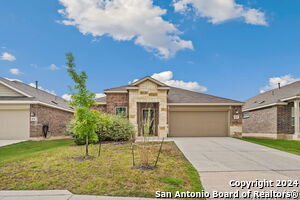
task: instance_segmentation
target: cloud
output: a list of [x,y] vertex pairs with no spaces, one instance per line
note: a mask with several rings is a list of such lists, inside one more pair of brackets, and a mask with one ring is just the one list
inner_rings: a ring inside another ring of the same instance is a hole
[[46,69],[54,71],[56,70],[60,70],[59,69],[55,64],[52,64]]
[[105,94],[101,93],[96,93],[96,96],[94,97],[99,98],[106,96]]
[[13,55],[7,52],[6,52],[2,53],[2,55],[0,56],[0,60],[12,61],[16,60],[16,57]]
[[177,29],[175,25],[163,19],[162,16],[166,14],[166,10],[154,5],[152,0],[80,0],[59,0],[60,2],[65,8],[58,11],[65,19],[59,22],[65,25],[74,26],[78,28],[81,33],[85,35],[90,34],[95,37],[105,36],[103,35],[109,36],[118,41],[128,41],[133,40],[135,44],[143,47],[148,51],[152,52],[156,55],[163,58],[169,58],[175,55],[177,51],[185,49],[193,49],[193,45],[191,41],[183,40],[178,36],[182,33]]
[[68,101],[72,100],[71,99],[71,94],[65,94],[61,96],[63,97],[62,98]]
[[[165,72],[155,73],[151,76],[151,77],[157,80],[166,84],[167,85],[175,87],[193,91],[200,92],[206,92],[207,90],[207,88],[203,86],[201,86],[198,82],[194,81],[190,81],[186,82],[182,80],[173,80],[173,72],[171,71],[163,71]],[[130,84],[137,81],[139,79],[135,79],[132,81],[128,83]]]
[[176,12],[185,13],[193,9],[197,15],[201,17],[208,18],[208,21],[214,24],[219,24],[229,20],[241,18],[243,19],[245,23],[255,25],[262,25],[266,26],[268,24],[266,20],[265,13],[256,9],[250,8],[246,8],[245,6],[236,3],[236,0],[173,0],[173,5]]
[[[71,96],[71,94],[66,94],[62,95],[62,97],[63,98],[68,101],[72,100],[71,99],[72,94]],[[95,99],[96,98],[98,98],[106,96],[105,94],[101,93],[96,93]]]
[[[38,86],[38,89],[42,90],[51,94],[56,95],[55,91],[54,90],[50,90],[46,89],[41,86]],[[32,87],[36,88],[36,84],[34,83],[29,83],[31,84],[27,84],[30,85]]]
[[286,75],[279,77],[275,77],[269,78],[269,82],[268,85],[266,85],[260,89],[260,93],[262,93],[273,89],[278,88],[278,84],[279,82],[281,86],[283,86],[294,82],[300,80],[300,79],[296,78],[294,78],[290,75]]
[[15,68],[11,68],[9,71],[10,73],[14,75],[19,75],[23,73],[19,70],[20,69]]

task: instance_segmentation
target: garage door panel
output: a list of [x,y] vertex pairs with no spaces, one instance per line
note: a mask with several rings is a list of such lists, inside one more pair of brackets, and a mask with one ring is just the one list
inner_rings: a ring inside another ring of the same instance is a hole
[[0,108],[0,139],[28,139],[29,137],[30,122],[29,121],[29,110],[16,110],[18,109],[12,110],[1,110]]
[[201,137],[218,136],[223,137],[228,135],[228,112],[214,112],[206,111],[200,112],[183,111],[179,112],[170,112],[169,118],[170,132],[170,136],[175,137],[184,137],[188,136]]

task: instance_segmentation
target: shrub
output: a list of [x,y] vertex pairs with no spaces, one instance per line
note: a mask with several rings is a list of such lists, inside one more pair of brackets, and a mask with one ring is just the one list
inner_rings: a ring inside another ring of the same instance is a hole
[[[93,132],[97,130],[97,123],[99,120],[99,112],[94,110],[90,110],[85,108],[79,108],[78,111],[80,111],[75,113],[75,117],[70,123],[68,127],[68,130],[74,139],[74,141],[77,145],[81,145],[86,144],[86,135],[88,135],[88,144],[95,143],[98,141],[98,137],[96,133]],[[81,115],[85,115],[87,118],[87,120],[78,120]]]
[[[135,133],[133,125],[132,125],[128,119],[121,116],[114,115],[102,113],[99,113],[99,115],[97,123],[97,132],[98,138],[93,137],[89,137],[89,144],[94,144],[98,142],[100,137],[101,141],[128,141],[134,137],[134,133]],[[84,145],[86,141],[84,140],[86,139],[77,134],[73,134],[74,126],[76,125],[76,121],[72,120],[69,124],[67,129],[69,134],[74,138],[74,142],[78,145]]]
[[101,113],[100,115],[100,119],[98,125],[98,137],[100,137],[101,141],[127,141],[133,138],[135,133],[133,125],[132,125],[128,119],[121,116],[114,115]]

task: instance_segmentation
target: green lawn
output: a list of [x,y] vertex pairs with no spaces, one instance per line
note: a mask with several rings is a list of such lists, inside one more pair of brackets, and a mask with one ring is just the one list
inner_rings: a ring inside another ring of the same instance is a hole
[[[154,197],[156,191],[200,191],[203,189],[197,172],[184,156],[173,142],[168,142],[164,143],[160,159],[158,163],[158,167],[152,170],[148,170],[133,168],[132,164],[131,145],[128,143],[111,143],[103,144],[102,152],[100,158],[96,157],[98,145],[91,145],[89,153],[96,158],[89,160],[78,160],[78,156],[84,155],[84,146],[76,146],[69,140],[55,140],[57,141],[25,142],[5,147],[0,147],[2,165],[0,165],[0,190],[41,190],[66,189],[76,194],[106,195],[119,196]],[[154,162],[159,147],[159,143],[151,143],[151,150],[149,152],[151,162]],[[138,164],[141,158],[139,148],[137,148],[135,157]],[[2,158],[5,154],[5,159]]]
[[0,164],[2,164],[4,160],[5,161],[19,158],[23,158],[27,156],[33,156],[33,154],[39,153],[51,150],[55,148],[63,146],[70,145],[74,143],[73,140],[69,139],[62,139],[60,140],[56,140],[32,141],[20,142],[20,143],[8,145],[9,146],[0,147]]
[[19,143],[6,146],[0,147],[0,165],[5,161],[24,157],[28,156],[32,156],[37,153],[43,152],[54,149],[55,148],[68,145],[73,144],[73,140],[69,139],[62,139],[58,140],[40,141],[29,141],[21,142]]
[[298,155],[300,155],[300,141],[288,140],[282,140],[270,139],[252,138],[242,138],[242,140],[262,145],[276,149],[287,152],[292,153]]

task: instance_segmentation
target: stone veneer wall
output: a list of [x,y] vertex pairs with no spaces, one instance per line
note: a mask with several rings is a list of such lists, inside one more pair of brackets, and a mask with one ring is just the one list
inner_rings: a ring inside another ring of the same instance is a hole
[[33,122],[32,120],[30,123],[30,137],[39,137],[43,136],[42,126],[45,124],[49,125],[50,136],[64,136],[66,133],[66,126],[69,121],[73,118],[74,114],[71,112],[69,112],[58,109],[45,106],[36,104],[34,104],[30,106],[30,113],[34,111],[36,118],[37,116],[37,121]]
[[[231,106],[230,113],[230,118],[229,135],[232,136],[242,136],[242,130],[243,132],[242,123],[243,123],[242,118],[242,106]],[[238,118],[233,118],[236,116],[238,116]]]
[[157,85],[154,83],[150,81],[146,81],[139,84],[139,89],[130,89],[129,92],[129,108],[130,106],[129,113],[129,119],[134,126],[136,130],[137,133],[138,131],[137,114],[137,103],[140,102],[158,102],[159,104],[159,113],[158,136],[161,137],[167,137],[168,132],[167,113],[167,90],[162,90],[158,89]]
[[270,107],[257,110],[249,111],[250,117],[248,118],[243,119],[243,133],[253,133],[276,134],[277,132],[277,106],[272,106],[274,107]]
[[128,93],[108,93],[106,97],[106,112],[111,114],[115,114],[115,108],[119,106],[123,106],[127,107],[127,114],[129,109],[129,105],[128,100],[129,102]]

